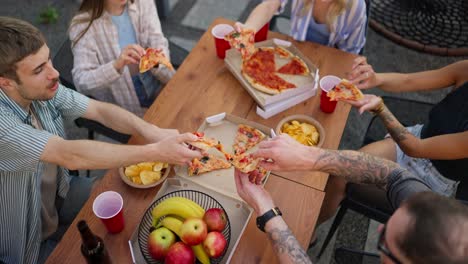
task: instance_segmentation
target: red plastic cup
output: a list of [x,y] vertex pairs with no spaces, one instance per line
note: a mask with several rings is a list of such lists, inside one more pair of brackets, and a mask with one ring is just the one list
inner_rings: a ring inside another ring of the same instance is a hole
[[260,30],[256,32],[255,37],[255,42],[258,42],[266,40],[267,38],[268,33],[269,29],[269,22],[267,22]]
[[225,24],[219,24],[215,26],[214,26],[211,31],[215,41],[216,52],[218,57],[221,59],[225,59],[225,51],[231,48],[229,42],[224,39],[225,36],[234,30],[234,29],[231,25]]
[[124,228],[123,205],[123,200],[120,194],[116,192],[112,191],[106,191],[97,196],[93,203],[93,211],[96,216],[101,219],[104,224],[109,232],[114,234],[121,232]]
[[337,101],[331,101],[329,97],[327,96],[327,92],[331,90],[334,87],[341,82],[341,78],[331,75],[327,75],[329,76],[324,76],[320,81],[321,93],[320,108],[323,112],[328,113],[333,113],[336,107]]

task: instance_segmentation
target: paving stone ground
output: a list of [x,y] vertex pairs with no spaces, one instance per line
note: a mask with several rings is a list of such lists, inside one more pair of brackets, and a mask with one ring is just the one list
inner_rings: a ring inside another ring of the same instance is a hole
[[[259,1],[237,0],[169,0],[170,15],[162,21],[163,30],[169,40],[190,51],[215,17],[224,17],[235,20],[243,21]],[[12,16],[24,19],[39,27],[46,37],[53,55],[67,36],[67,29],[71,18],[79,6],[79,0],[57,0],[45,1],[23,0],[1,0],[0,15]],[[365,49],[365,55],[373,66],[376,72],[413,72],[438,68],[465,58],[443,57],[430,55],[410,50],[391,42],[369,29]],[[369,220],[355,213],[348,213],[329,247],[324,255],[317,263],[334,263],[333,257],[333,247],[338,246],[345,246],[360,249],[375,249],[376,234],[375,229],[377,224],[373,222],[369,225]],[[370,118],[369,115],[359,116],[356,110],[352,110],[348,120],[339,149],[356,149],[360,147],[365,128]],[[430,102],[439,102],[448,91],[438,91],[436,92],[425,92],[396,95],[400,97]],[[39,13],[49,5],[55,7],[60,15],[57,23],[48,25],[38,24]],[[308,252],[312,257],[316,255],[330,225],[329,221],[317,230],[319,244]],[[78,128],[71,122],[67,127],[67,133],[70,138],[86,138],[87,134],[85,130]],[[289,21],[281,19],[278,24],[279,31],[287,33],[289,29]],[[103,175],[104,171],[93,171],[92,175],[97,178]],[[367,91],[381,95],[386,93],[376,90]],[[103,137],[98,137],[102,140],[111,141]]]

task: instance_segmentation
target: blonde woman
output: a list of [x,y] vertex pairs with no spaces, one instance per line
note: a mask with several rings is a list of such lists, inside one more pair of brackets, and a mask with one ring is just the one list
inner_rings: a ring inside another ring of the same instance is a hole
[[148,47],[163,49],[164,55],[169,58],[168,42],[163,34],[156,10],[154,1],[142,0],[83,0],[78,13],[72,20],[69,31],[74,59],[74,64],[72,72],[74,84],[79,92],[92,96],[96,99],[116,104],[139,116],[143,115],[146,108],[150,106],[166,82],[171,78],[174,72],[162,66],[153,69],[143,74],[139,74],[138,65],[140,58]]
[[[291,11],[291,36],[298,41],[309,41],[336,48],[348,52],[357,54],[361,51],[365,43],[365,33],[367,24],[366,11],[366,5],[364,0],[293,0]],[[276,14],[283,12],[288,0],[263,0],[252,12],[244,24],[236,23],[236,29],[247,28],[252,29],[256,32],[264,25]]]

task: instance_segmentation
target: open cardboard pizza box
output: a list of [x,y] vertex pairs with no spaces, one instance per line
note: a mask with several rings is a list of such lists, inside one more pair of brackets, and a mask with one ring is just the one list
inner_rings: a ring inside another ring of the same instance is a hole
[[[193,190],[205,193],[216,199],[224,208],[230,220],[231,230],[231,238],[227,252],[221,263],[229,263],[239,241],[241,236],[245,229],[253,211],[237,194],[234,178],[234,168],[219,170],[193,176],[188,176],[187,166],[174,166],[175,177],[170,177],[164,182],[153,201],[154,201],[168,193],[180,190]],[[245,124],[258,129],[270,137],[272,132],[271,128],[246,120],[242,118],[224,113],[221,113],[213,116],[207,117],[198,130],[200,132],[204,132],[206,137],[212,137],[221,141],[225,148],[225,151],[232,153],[232,147],[237,130],[238,124]],[[129,243],[134,254],[136,263],[146,263],[139,247],[138,238],[138,225],[130,238]],[[268,172],[263,183],[264,184],[268,178],[271,172]],[[249,153],[255,151],[257,147],[247,151]],[[219,153],[216,155],[223,155]]]
[[[256,43],[255,47],[270,47],[281,46],[300,58],[306,63],[310,71],[310,75],[306,76],[297,75],[277,74],[281,77],[297,86],[298,87],[275,95],[267,94],[256,89],[245,79],[241,72],[242,59],[240,54],[237,50],[233,49],[226,51],[225,63],[229,69],[253,98],[258,105],[261,111],[265,112],[264,116],[271,116],[274,110],[276,114],[305,100],[315,95],[318,86],[319,78],[319,72],[318,67],[314,64],[305,56],[301,53],[299,49],[290,42],[278,39],[271,39],[265,41]],[[275,61],[278,68],[289,62],[289,59],[284,59],[275,55]]]

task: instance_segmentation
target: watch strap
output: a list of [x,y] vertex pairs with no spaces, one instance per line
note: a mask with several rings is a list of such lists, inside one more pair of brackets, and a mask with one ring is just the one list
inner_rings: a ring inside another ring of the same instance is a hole
[[265,232],[265,226],[268,221],[273,218],[279,215],[280,217],[282,214],[282,213],[278,207],[274,207],[276,208],[273,208],[262,215],[256,218],[256,223],[258,228],[263,232]]

